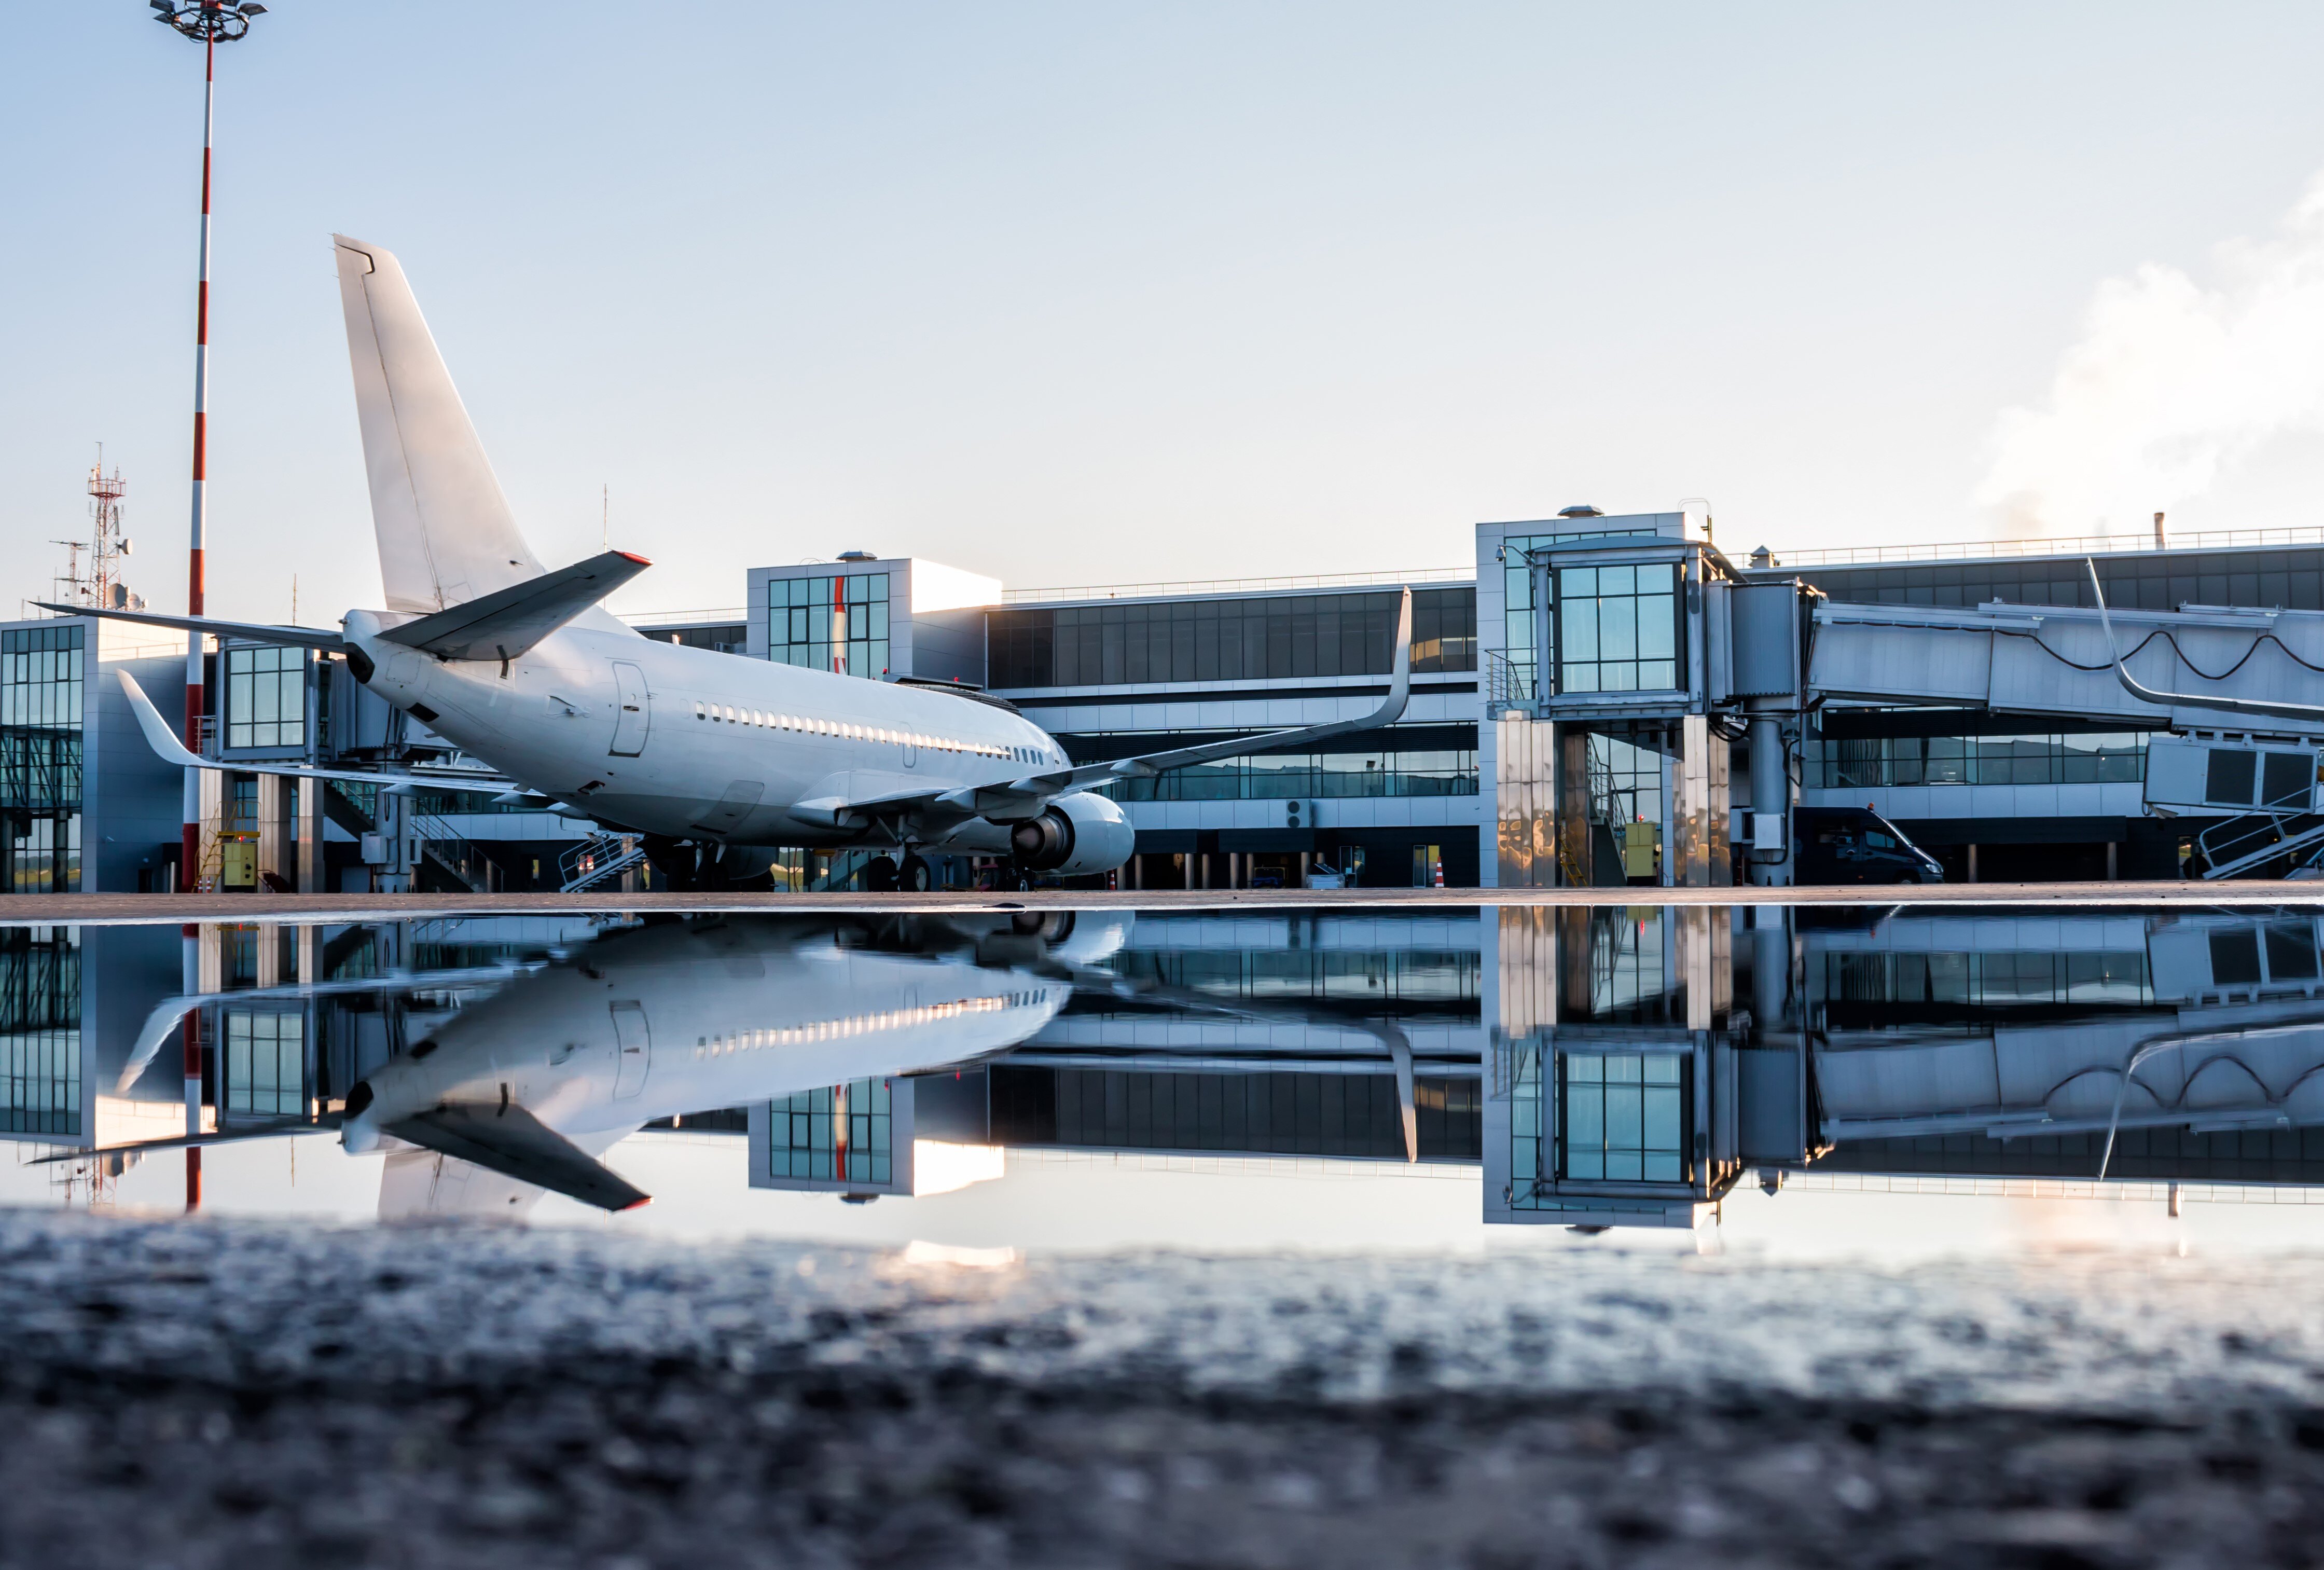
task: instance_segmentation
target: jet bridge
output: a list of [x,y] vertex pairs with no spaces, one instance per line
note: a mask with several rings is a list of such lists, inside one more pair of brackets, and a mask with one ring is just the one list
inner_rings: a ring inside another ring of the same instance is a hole
[[2144,799],[2149,813],[2222,818],[2200,838],[2208,876],[2229,876],[2324,854],[2324,819],[2317,801],[2319,746],[2324,746],[2324,613],[2186,605],[2172,611],[1989,604],[1971,609],[1835,603],[1802,582],[1738,570],[1711,543],[1651,532],[1648,517],[1631,536],[1609,518],[1593,532],[1509,554],[1532,585],[1531,670],[1497,670],[1488,687],[1497,741],[1498,873],[1503,887],[1628,883],[1718,887],[1731,882],[1729,745],[1748,737],[1750,771],[1744,866],[1751,882],[1790,883],[1802,739],[1812,714],[1851,706],[1949,708],[2028,719],[2101,719],[2173,735],[2151,742]]

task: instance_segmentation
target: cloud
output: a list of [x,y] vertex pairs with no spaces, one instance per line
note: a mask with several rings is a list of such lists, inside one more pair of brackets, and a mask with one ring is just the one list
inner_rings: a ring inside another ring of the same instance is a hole
[[2137,531],[2158,512],[2206,493],[2220,476],[2274,436],[2324,429],[2324,175],[2318,175],[2285,216],[2274,238],[2229,241],[2216,253],[2217,283],[2208,288],[2179,269],[2151,263],[2098,286],[2079,341],[2064,353],[2043,405],[2006,410],[1996,423],[1996,457],[1974,499],[1998,512],[2008,532],[2028,535]]

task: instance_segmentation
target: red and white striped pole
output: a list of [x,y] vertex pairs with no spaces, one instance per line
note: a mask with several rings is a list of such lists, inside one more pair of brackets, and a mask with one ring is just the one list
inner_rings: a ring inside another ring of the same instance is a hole
[[[195,402],[192,455],[191,514],[188,614],[196,618],[205,614],[206,458],[209,282],[210,279],[216,28],[203,28],[206,58],[198,285],[198,291]],[[180,886],[189,892],[195,888],[200,862],[201,770],[188,768],[183,783]],[[185,701],[185,742],[189,750],[199,754],[203,748],[201,727],[204,703],[203,633],[189,632]],[[202,11],[224,10],[221,0],[200,0]]]
[[[216,42],[246,37],[252,18],[265,13],[265,5],[248,0],[147,0],[160,21],[205,45],[205,82],[194,426],[193,429],[189,614],[198,618],[205,614],[208,355],[213,169]],[[187,1133],[198,1137],[202,1131],[204,1060],[200,1011],[189,1011],[181,1025]],[[189,892],[196,886],[200,863],[201,769],[189,768],[183,780],[180,886]],[[185,741],[189,752],[201,753],[205,679],[203,633],[189,630],[186,686]],[[190,923],[182,931],[184,991],[199,991],[199,929]],[[198,1146],[185,1151],[187,1210],[198,1209],[201,1197],[201,1154]]]

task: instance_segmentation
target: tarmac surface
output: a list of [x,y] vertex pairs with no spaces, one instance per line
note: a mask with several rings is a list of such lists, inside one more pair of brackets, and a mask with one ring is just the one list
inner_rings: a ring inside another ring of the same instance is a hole
[[2265,907],[2324,904],[2324,880],[2119,882],[2116,882],[1769,888],[1462,889],[1036,891],[1017,892],[868,893],[859,892],[776,893],[624,892],[599,888],[578,893],[423,894],[66,894],[0,896],[0,926],[222,921],[352,922],[458,915],[714,910],[761,912],[1002,912],[1028,910],[1190,910],[1363,908],[1475,908],[1485,906],[1794,905],[2129,907]]
[[1886,1269],[1646,1255],[1594,1248],[1477,1258],[1108,1256],[966,1270],[893,1252],[765,1244],[690,1246],[606,1233],[466,1226],[364,1228],[0,1212],[0,1423],[11,1464],[0,1501],[0,1565],[115,1564],[226,1570],[289,1565],[1503,1566],[2312,1565],[2324,1554],[2324,1259],[2074,1255]]

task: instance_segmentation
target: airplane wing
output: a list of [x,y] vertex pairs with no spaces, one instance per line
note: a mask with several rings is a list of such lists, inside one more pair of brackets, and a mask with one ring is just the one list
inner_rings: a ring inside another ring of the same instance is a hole
[[381,635],[388,640],[455,660],[510,660],[521,654],[651,565],[646,559],[625,551],[609,550],[595,557],[392,627]]
[[318,1118],[282,1119],[263,1123],[229,1127],[197,1134],[128,1142],[115,1145],[64,1150],[30,1159],[28,1165],[66,1162],[114,1154],[142,1154],[236,1142],[256,1139],[273,1138],[328,1131],[339,1126],[337,1115],[326,1114]]
[[1360,718],[1286,729],[1026,776],[1019,780],[942,791],[908,791],[866,798],[823,798],[799,802],[790,810],[793,817],[825,827],[840,827],[852,820],[921,812],[941,812],[960,819],[982,816],[1001,820],[1036,817],[1051,798],[1130,779],[1150,778],[1170,770],[1275,749],[1296,747],[1393,724],[1407,706],[1410,684],[1412,602],[1408,587],[1402,593],[1389,691],[1378,709]]
[[392,790],[420,787],[451,792],[506,793],[516,788],[514,781],[499,775],[323,770],[294,765],[238,761],[228,762],[204,758],[189,751],[126,670],[115,673],[145,738],[153,751],[172,766],[308,779],[375,784]]
[[44,602],[33,602],[42,608],[72,615],[88,615],[232,638],[313,648],[335,652],[345,650],[345,639],[337,633],[299,626],[240,623],[204,617],[176,616],[145,612],[89,607]]
[[646,1205],[651,1199],[520,1106],[455,1103],[382,1126],[384,1133],[605,1210],[622,1211]]

